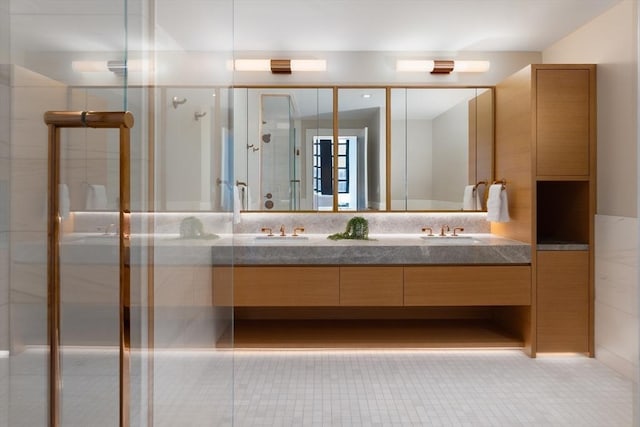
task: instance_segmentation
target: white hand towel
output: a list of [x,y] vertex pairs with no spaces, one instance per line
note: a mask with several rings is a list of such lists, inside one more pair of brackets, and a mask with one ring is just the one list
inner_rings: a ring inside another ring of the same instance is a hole
[[236,185],[234,186],[233,187],[233,223],[238,225],[241,221],[240,210],[241,212],[242,202],[240,196],[240,192],[238,186]]
[[485,192],[484,185],[478,185],[475,190],[475,198],[476,210],[480,211],[484,210],[484,196]]
[[486,220],[496,222],[507,222],[510,220],[508,208],[507,190],[502,188],[502,184],[495,184],[490,186],[487,204],[487,213]]
[[87,186],[85,198],[85,209],[90,211],[101,210],[105,210],[107,207],[107,200],[106,187],[103,185],[98,185],[88,184]]
[[70,199],[68,186],[65,184],[59,184],[59,213],[61,217],[65,219],[69,217],[70,211]]
[[475,190],[473,185],[468,185],[464,187],[463,200],[463,210],[475,210],[476,208],[476,202],[474,198]]

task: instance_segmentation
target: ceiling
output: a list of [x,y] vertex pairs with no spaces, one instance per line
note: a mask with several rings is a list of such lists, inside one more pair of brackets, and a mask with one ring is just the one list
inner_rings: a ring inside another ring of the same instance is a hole
[[[155,0],[155,50],[199,51],[227,50],[246,51],[414,51],[420,52],[501,51],[540,51],[621,1],[635,0],[181,0]],[[126,34],[123,14],[125,1],[119,0],[11,0],[11,38],[13,50],[50,51],[122,51],[126,39],[131,51],[147,47],[142,37],[147,10],[145,0],[130,0],[126,2],[129,17]]]

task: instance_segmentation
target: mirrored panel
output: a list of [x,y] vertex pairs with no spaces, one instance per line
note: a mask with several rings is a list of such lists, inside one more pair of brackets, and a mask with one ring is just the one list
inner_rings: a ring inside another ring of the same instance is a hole
[[234,192],[243,210],[258,211],[317,211],[333,209],[333,198],[330,186],[332,178],[331,152],[325,150],[333,137],[333,90],[329,88],[235,88],[234,93],[234,157],[235,171]]
[[231,211],[233,198],[233,143],[228,125],[229,105],[229,89],[222,87],[164,87],[159,89],[156,98],[159,119],[156,124],[156,177],[155,186],[157,211]]
[[338,122],[339,130],[337,164],[336,168],[337,178],[338,210],[347,211],[386,210],[386,88],[339,88],[338,93]]
[[393,88],[391,92],[391,177],[391,211],[414,210],[486,210],[484,198],[487,183],[493,178],[493,94],[491,88]]

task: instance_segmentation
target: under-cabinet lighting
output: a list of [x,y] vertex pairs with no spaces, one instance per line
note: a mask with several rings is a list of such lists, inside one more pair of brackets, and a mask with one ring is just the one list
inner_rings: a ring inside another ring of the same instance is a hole
[[448,74],[452,72],[487,72],[490,68],[490,61],[462,60],[397,60],[396,65],[396,71],[403,72],[429,72],[433,74]]
[[285,59],[236,59],[234,62],[234,69],[237,71],[270,71],[275,74],[289,74],[292,72],[319,71],[326,71],[326,60]]

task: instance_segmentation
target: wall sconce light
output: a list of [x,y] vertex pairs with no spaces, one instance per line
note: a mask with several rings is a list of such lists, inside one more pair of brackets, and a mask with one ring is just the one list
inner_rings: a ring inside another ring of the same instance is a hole
[[119,76],[124,76],[125,71],[134,72],[138,72],[150,69],[148,60],[140,60],[134,59],[129,61],[119,60],[97,61],[72,61],[72,69],[77,72],[111,72]]
[[292,72],[315,71],[326,71],[326,60],[307,60],[285,59],[236,59],[234,62],[234,69],[237,71],[270,71],[274,74],[291,74]]
[[489,70],[490,66],[490,61],[449,60],[397,60],[396,65],[396,71],[403,72],[429,72],[432,74],[449,74],[452,72],[485,72]]

